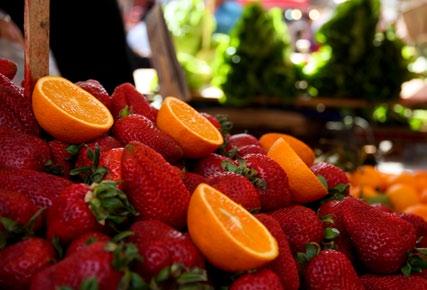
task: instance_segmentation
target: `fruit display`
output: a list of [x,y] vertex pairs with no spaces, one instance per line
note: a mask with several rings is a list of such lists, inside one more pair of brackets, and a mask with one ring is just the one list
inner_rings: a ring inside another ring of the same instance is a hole
[[[63,78],[47,76],[38,80],[31,99],[24,97],[23,90],[11,82],[12,72],[0,70],[0,98],[5,109],[0,114],[0,289],[21,290],[117,290],[183,290],[187,289],[274,290],[338,290],[427,289],[425,238],[427,231],[427,222],[416,206],[421,206],[426,185],[426,173],[386,176],[370,167],[363,167],[350,175],[334,165],[315,161],[314,151],[302,141],[290,135],[272,132],[258,138],[248,133],[230,134],[230,124],[224,118],[202,113],[179,99],[166,96],[158,111],[130,84],[119,85],[110,96],[98,81],[90,80],[74,84]],[[384,191],[394,208],[362,201],[368,186],[374,191]],[[418,197],[416,203],[410,198],[405,195]],[[414,192],[404,191],[405,186]]]

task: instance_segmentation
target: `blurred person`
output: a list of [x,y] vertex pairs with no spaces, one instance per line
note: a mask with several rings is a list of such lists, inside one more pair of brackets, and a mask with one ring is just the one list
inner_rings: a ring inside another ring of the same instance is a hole
[[[132,82],[132,72],[128,54],[123,23],[116,0],[50,0],[50,45],[62,76],[74,82],[89,79],[95,79],[101,82],[110,93],[118,85],[124,82]],[[7,12],[22,32],[24,23],[24,0],[0,0],[0,8]]]
[[216,18],[216,30],[215,32],[227,34],[229,33],[239,19],[243,11],[242,6],[235,0],[217,0],[216,3],[215,20]]

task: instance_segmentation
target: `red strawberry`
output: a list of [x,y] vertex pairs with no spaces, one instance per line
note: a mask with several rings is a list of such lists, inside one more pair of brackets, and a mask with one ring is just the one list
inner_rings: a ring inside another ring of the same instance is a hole
[[[106,242],[97,242],[67,257],[58,263],[40,272],[32,279],[31,290],[54,290],[60,287],[69,287],[72,289],[80,289],[82,282],[90,278],[95,279],[98,283],[98,289],[107,290],[116,290],[123,273],[119,271],[123,269],[117,267],[119,263],[114,263],[114,258],[112,253]],[[116,258],[122,255],[114,255]]]
[[[104,180],[111,180],[117,182],[121,182],[122,180],[121,169],[121,161],[123,153],[124,148],[114,148],[109,150],[102,153],[99,163],[99,166],[103,167],[107,169],[107,172],[105,176],[104,175]],[[120,188],[121,184],[119,187]]]
[[417,276],[410,276],[406,277],[402,275],[374,276],[376,275],[365,275],[360,278],[366,290],[408,290],[412,289],[421,290],[427,290],[427,280]]
[[33,237],[19,242],[13,245],[7,247],[0,251],[0,259],[1,263],[0,272],[0,289],[28,289],[32,276],[45,268],[52,263],[55,257],[55,252],[51,244],[45,240]]
[[324,177],[328,185],[328,189],[330,190],[334,189],[337,185],[342,184],[347,186],[345,193],[348,193],[349,185],[349,181],[347,176],[345,172],[341,169],[340,168],[328,163],[322,162],[321,162],[311,166],[311,169],[315,175]]
[[43,170],[46,163],[50,158],[50,153],[48,145],[42,140],[32,135],[21,133],[9,128],[0,127],[0,168],[29,169],[41,171]]
[[78,82],[75,84],[77,85],[83,89],[91,94],[104,104],[108,109],[111,109],[111,98],[108,93],[105,89],[97,80],[89,79],[89,80]]
[[266,155],[266,153],[265,149],[258,145],[246,145],[237,149],[237,155],[244,158],[244,156],[248,155],[249,154],[261,154]]
[[174,139],[165,133],[159,130],[153,122],[147,118],[141,115],[133,114],[116,120],[113,129],[114,136],[124,144],[127,144],[132,141],[137,141],[143,143],[160,153],[164,158],[170,162],[176,161],[183,157],[183,153],[182,149],[180,146]]
[[156,220],[147,220],[138,222],[132,225],[131,229],[134,235],[130,237],[130,242],[134,243],[138,248],[140,254],[143,258],[143,262],[138,265],[139,271],[146,277],[150,278],[157,274],[162,269],[175,263],[181,263],[188,267],[203,267],[203,258],[193,243],[188,235],[184,235],[166,224]]
[[7,107],[17,117],[24,127],[26,132],[34,135],[38,135],[40,130],[37,122],[35,118],[32,110],[32,106],[31,99],[24,96],[23,89],[16,86],[12,81],[2,74],[0,72],[0,101],[3,107]]
[[11,110],[5,106],[0,106],[0,126],[2,127],[6,127],[17,131],[20,132],[31,134],[32,132],[23,126],[23,125]]
[[139,142],[131,142],[125,148],[122,159],[122,174],[126,191],[130,200],[140,214],[140,218],[145,219],[157,219],[170,225],[178,227],[183,227],[186,223],[186,217],[190,194],[182,181],[180,176],[172,166],[164,160],[162,156],[149,147]]
[[248,167],[257,171],[257,176],[265,182],[265,187],[257,187],[260,194],[262,210],[269,211],[288,206],[291,201],[291,194],[286,173],[283,170],[278,164],[266,155],[258,154],[249,154],[244,157]]
[[53,140],[48,143],[50,150],[51,158],[51,162],[46,169],[50,172],[59,175],[68,177],[71,167],[72,166],[70,160],[72,156],[67,150],[68,144],[58,140]]
[[352,198],[347,198],[342,203],[342,217],[346,231],[350,238],[356,250],[358,256],[360,260],[367,269],[373,273],[392,273],[397,271],[402,267],[406,260],[407,252],[414,248],[416,241],[416,233],[414,227],[406,221],[398,217],[374,208],[367,204],[359,200]]
[[231,199],[245,208],[250,211],[259,210],[261,206],[260,202],[260,198],[259,194],[253,184],[245,177],[241,175],[235,173],[229,172],[225,173],[209,177],[208,182],[210,185],[226,195]]
[[300,205],[296,205],[274,211],[272,215],[279,223],[289,240],[290,246],[294,253],[299,252],[305,252],[305,245],[311,242],[320,243],[323,238],[323,227],[321,221],[313,210]]
[[67,249],[66,256],[68,256],[72,255],[81,250],[86,248],[90,245],[97,242],[105,242],[110,241],[110,237],[100,232],[92,231],[83,234],[71,242]]
[[129,83],[125,83],[115,88],[112,97],[112,103],[111,110],[114,118],[118,118],[121,110],[127,106],[130,112],[134,114],[142,115],[155,122],[157,114],[155,109],[151,107],[145,96],[137,91],[133,85]]
[[284,290],[289,288],[283,288],[280,282],[279,278],[273,271],[266,269],[253,273],[244,274],[237,279],[233,283],[230,287],[230,290]]
[[[30,220],[37,212],[40,208],[35,205],[32,202],[25,194],[2,189],[0,189],[0,217],[11,219],[21,225],[27,224]],[[41,218],[38,218],[34,226],[34,230],[37,230],[41,225]],[[0,232],[2,228],[0,223]]]
[[226,172],[222,165],[225,161],[232,164],[235,164],[235,162],[229,158],[224,156],[213,153],[204,158],[199,160],[196,166],[196,168],[195,172],[205,177],[213,176],[219,173],[223,173]]
[[344,290],[365,290],[351,263],[343,253],[333,250],[323,250],[316,256],[309,261],[304,271],[305,282],[308,290],[333,290],[337,289]]
[[14,76],[15,77],[17,70],[17,65],[13,62],[9,60],[4,58],[0,58],[0,74],[2,74],[8,78],[8,79],[13,80]]
[[88,144],[80,149],[76,163],[76,167],[79,168],[87,166],[92,166],[93,164],[93,160],[88,159],[88,150],[92,150],[93,153],[98,145],[99,150],[100,155],[101,154],[106,151],[110,150],[114,148],[118,148],[122,146],[120,142],[114,138],[110,136],[104,136],[99,138]]
[[251,145],[256,145],[260,146],[260,144],[256,137],[246,133],[239,133],[241,134],[236,134],[232,135],[228,138],[227,143],[226,150],[228,151],[234,148],[240,148],[244,146]]
[[193,193],[194,191],[200,183],[207,183],[207,182],[206,178],[198,174],[190,172],[184,172],[183,175],[182,179],[187,189],[190,193]]
[[0,170],[0,189],[4,189],[21,193],[29,197],[34,204],[41,207],[48,207],[52,204],[52,200],[57,197],[64,188],[72,184],[69,180],[49,174],[30,170],[8,169],[10,170]]
[[424,219],[419,216],[413,214],[405,213],[401,213],[399,216],[403,219],[407,221],[412,224],[415,229],[417,237],[417,242],[418,240],[417,246],[422,248],[427,247],[427,223]]
[[259,214],[255,217],[261,221],[264,225],[274,237],[278,243],[279,251],[279,256],[273,261],[266,266],[276,273],[279,277],[281,281],[283,288],[289,290],[295,290],[299,289],[300,285],[297,264],[293,256],[286,236],[281,228],[279,223],[272,217],[268,215],[264,214]]
[[106,182],[101,183],[90,186],[83,184],[75,184],[68,187],[54,200],[52,205],[47,212],[47,235],[49,239],[56,237],[65,242],[71,241],[86,232],[100,230],[107,223],[119,224],[125,222],[130,215],[135,212],[128,202],[125,194],[121,191],[117,189],[114,183]]
[[217,118],[213,116],[212,115],[205,112],[201,112],[200,114],[211,122],[217,129],[221,129],[221,125]]
[[342,214],[341,210],[342,206],[342,201],[338,200],[331,200],[326,202],[319,207],[318,215],[321,219],[332,220],[333,224],[326,221],[323,222],[324,228],[331,227],[335,228],[339,230],[339,235],[333,241],[334,245],[334,249],[341,252],[345,254],[350,261],[354,261],[354,251],[349,237],[345,230],[344,224],[342,218]]

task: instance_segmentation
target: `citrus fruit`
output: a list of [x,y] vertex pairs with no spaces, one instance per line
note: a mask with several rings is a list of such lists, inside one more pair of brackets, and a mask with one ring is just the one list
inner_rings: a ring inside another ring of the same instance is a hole
[[425,204],[418,204],[406,208],[403,212],[408,213],[420,216],[421,217],[426,221],[427,221],[427,205]]
[[362,186],[360,190],[360,197],[366,200],[368,200],[372,198],[374,198],[380,195],[381,194],[372,187],[370,186]]
[[286,141],[304,162],[309,166],[313,164],[315,157],[314,151],[310,147],[300,140],[292,136],[286,134],[278,133],[267,133],[262,136],[259,140],[262,147],[267,151],[268,151],[277,139],[282,138]]
[[188,227],[190,235],[196,245],[212,264],[221,269],[227,271],[243,271],[259,267],[278,257],[278,245],[274,238],[261,222],[242,207],[223,194],[207,184],[202,183],[196,189],[191,198],[188,211]]
[[395,184],[405,184],[413,187],[416,186],[416,180],[415,176],[411,173],[407,172],[404,172],[398,175],[390,176],[387,178],[388,186],[391,186]]
[[328,194],[327,188],[323,185],[316,176],[291,147],[283,138],[279,138],[271,147],[268,152],[268,156],[277,162],[287,174],[292,195],[294,201],[304,203],[319,200]]
[[32,103],[35,116],[41,127],[57,139],[69,143],[82,143],[98,137],[107,132],[113,124],[113,117],[106,107],[92,95],[71,82],[61,77],[46,76],[39,79],[36,84],[32,96]]
[[354,171],[351,177],[351,184],[357,186],[370,186],[381,191],[385,190],[387,186],[386,176],[381,173],[374,168],[373,166],[372,166],[367,165],[359,167],[355,172]]
[[223,142],[222,136],[218,129],[209,121],[193,108],[184,102],[176,98],[170,97],[166,97],[157,115],[157,125],[159,129],[170,135],[173,138],[180,144],[186,157],[194,158],[198,158],[206,156],[216,150]]
[[388,197],[395,210],[401,212],[408,207],[416,204],[420,203],[420,198],[417,192],[414,187],[403,183],[392,184],[386,191],[386,194]]

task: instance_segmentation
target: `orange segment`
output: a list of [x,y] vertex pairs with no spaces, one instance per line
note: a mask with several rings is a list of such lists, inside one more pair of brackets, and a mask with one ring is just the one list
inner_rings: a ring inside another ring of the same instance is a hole
[[268,156],[277,162],[287,174],[292,194],[293,200],[297,202],[302,202],[302,203],[315,201],[322,198],[328,194],[327,190],[321,183],[315,175],[291,147],[283,138],[279,138],[271,147],[268,152]]
[[267,151],[269,150],[274,143],[276,141],[280,138],[283,138],[292,148],[304,162],[309,166],[313,164],[315,157],[314,151],[307,145],[305,143],[294,137],[286,134],[278,133],[267,133],[262,136],[259,140],[262,147]]
[[191,198],[188,211],[188,227],[191,237],[196,245],[212,264],[221,269],[228,271],[243,271],[259,267],[278,257],[278,249],[277,242],[263,224],[242,207],[230,199],[225,195],[206,184],[201,183],[196,189]]
[[98,137],[107,132],[113,124],[113,119],[108,109],[92,95],[64,78],[47,76],[39,79],[35,86],[32,97],[33,109],[35,116],[41,127],[54,137],[62,141],[70,143],[78,143],[85,142]]
[[181,146],[186,156],[192,158],[198,158],[206,156],[214,151],[224,142],[221,134],[216,127],[211,124],[206,118],[201,115],[193,108],[184,102],[176,98],[170,97],[166,97],[157,115],[157,124],[158,128],[173,137]]

